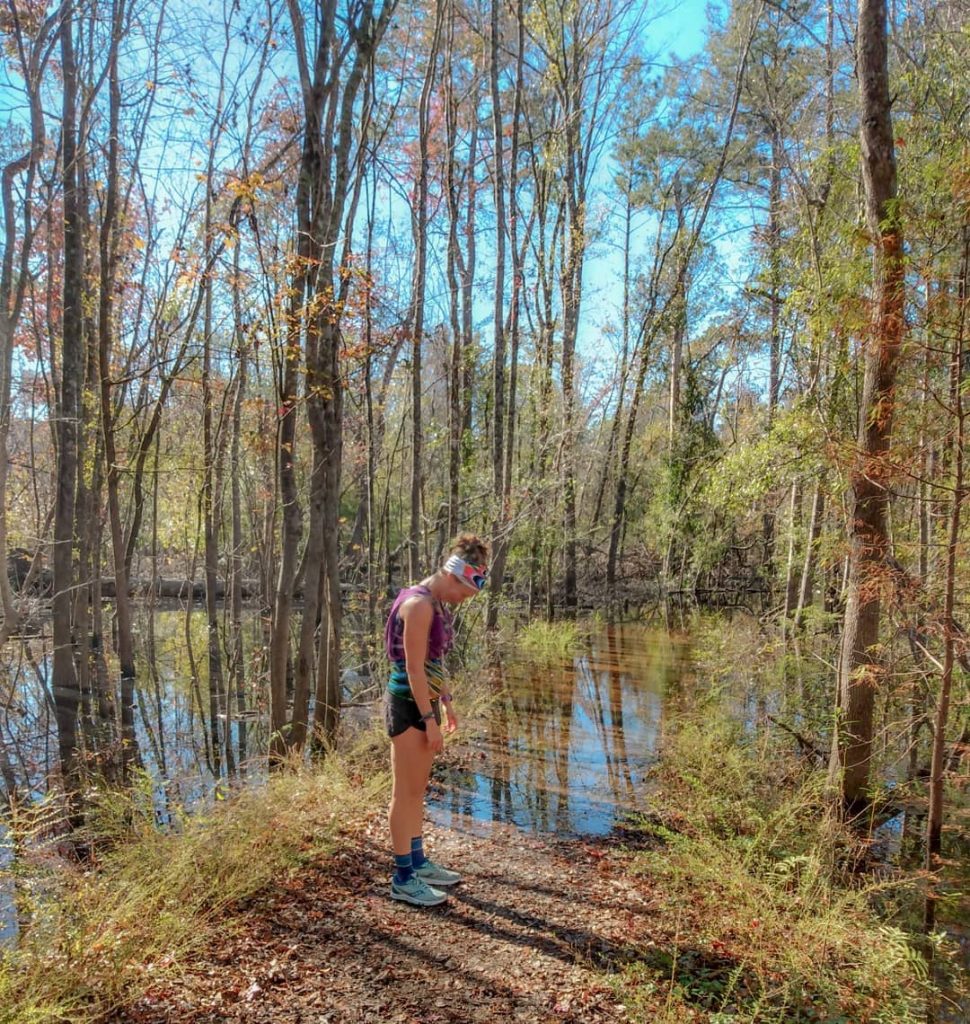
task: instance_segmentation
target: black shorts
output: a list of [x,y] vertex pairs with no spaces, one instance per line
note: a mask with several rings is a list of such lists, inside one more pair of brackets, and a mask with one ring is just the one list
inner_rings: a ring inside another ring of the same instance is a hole
[[[401,734],[411,727],[426,731],[426,722],[421,720],[421,713],[416,702],[412,698],[400,696],[387,691],[385,695],[385,703],[384,707],[386,728],[389,737],[394,737]],[[440,725],[441,721],[440,705],[438,700],[431,700],[431,708],[436,722]]]

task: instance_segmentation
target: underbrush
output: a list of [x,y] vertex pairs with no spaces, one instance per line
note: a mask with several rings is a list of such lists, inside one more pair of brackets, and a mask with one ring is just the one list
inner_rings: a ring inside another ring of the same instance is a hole
[[[179,968],[191,953],[204,946],[213,929],[231,927],[231,912],[253,896],[308,863],[328,854],[341,828],[366,812],[387,782],[386,775],[372,772],[372,744],[365,738],[355,757],[330,756],[318,767],[282,774],[244,789],[202,813],[178,816],[176,827],[161,831],[156,824],[150,784],[126,794],[102,794],[94,820],[96,862],[83,871],[70,870],[36,845],[29,857],[49,863],[35,899],[20,877],[19,890],[31,904],[16,948],[0,956],[0,1023],[41,1024],[69,1021],[74,1024],[100,1020]],[[20,864],[21,877],[31,867]]]
[[924,958],[904,932],[874,911],[875,896],[883,909],[907,897],[907,881],[851,877],[840,866],[851,861],[856,839],[828,813],[822,774],[755,739],[719,714],[710,701],[705,709],[679,720],[670,731],[656,772],[658,785],[655,812],[643,826],[646,849],[636,854],[634,865],[663,896],[655,931],[661,938],[623,977],[620,987],[635,1021],[783,1024],[880,1024],[908,1024],[924,1020],[930,985]]

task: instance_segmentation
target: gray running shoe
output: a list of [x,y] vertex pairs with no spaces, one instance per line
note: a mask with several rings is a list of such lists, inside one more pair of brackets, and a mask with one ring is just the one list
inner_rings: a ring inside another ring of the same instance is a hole
[[447,895],[437,889],[433,888],[414,873],[407,882],[398,883],[392,879],[390,895],[392,899],[400,900],[417,906],[426,907],[435,906],[447,900]]
[[443,867],[426,858],[421,867],[414,869],[415,874],[429,885],[436,886],[453,886],[462,880],[462,876],[458,873]]

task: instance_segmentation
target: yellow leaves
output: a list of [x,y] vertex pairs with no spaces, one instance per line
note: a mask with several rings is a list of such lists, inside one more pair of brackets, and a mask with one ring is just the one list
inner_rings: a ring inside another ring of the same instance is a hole
[[239,242],[239,232],[230,222],[224,222],[216,225],[216,230],[220,231],[225,239],[227,247],[232,248]]
[[270,181],[260,172],[254,172],[245,178],[232,178],[228,180],[226,187],[232,196],[250,204],[254,204],[260,192],[278,192],[282,190],[282,182],[278,180]]

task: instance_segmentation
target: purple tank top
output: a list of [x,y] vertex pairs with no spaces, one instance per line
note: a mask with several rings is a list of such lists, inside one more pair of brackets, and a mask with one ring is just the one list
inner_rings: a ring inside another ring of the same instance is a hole
[[[385,630],[385,647],[388,658],[393,662],[403,662],[405,658],[403,639],[404,623],[398,613],[400,606],[411,597],[417,594],[431,595],[429,589],[421,585],[401,589],[395,599],[388,615]],[[451,615],[436,603],[429,633],[427,656],[427,660],[439,660],[451,649],[453,641],[453,627]]]

